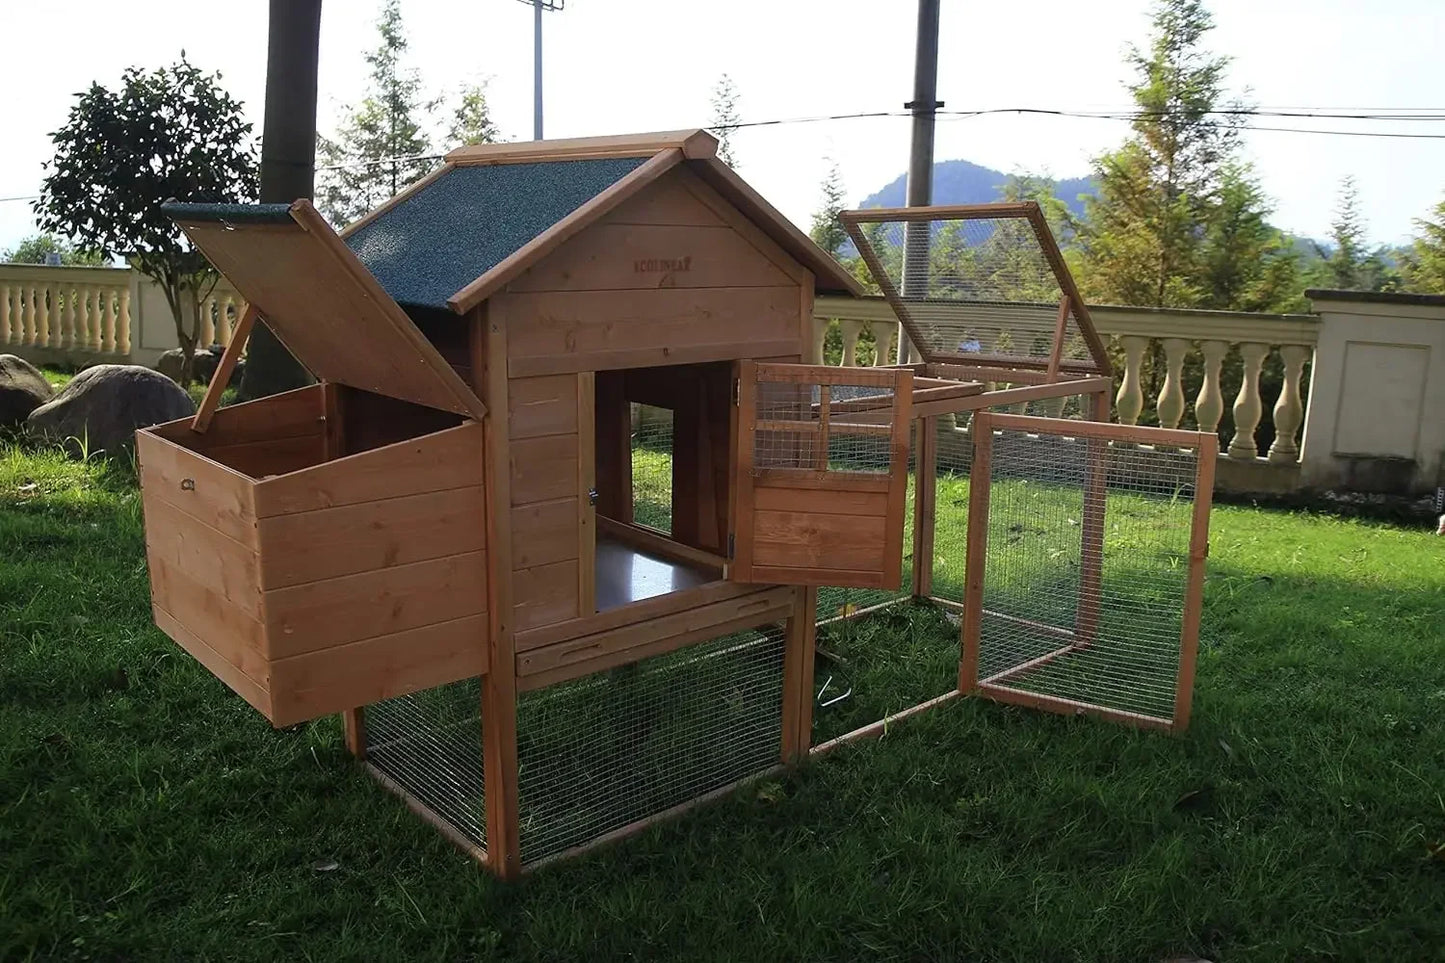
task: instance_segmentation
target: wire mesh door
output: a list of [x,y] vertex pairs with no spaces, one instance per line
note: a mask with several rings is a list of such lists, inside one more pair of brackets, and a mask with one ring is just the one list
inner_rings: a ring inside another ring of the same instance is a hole
[[1191,703],[1217,437],[1212,434],[980,412],[974,419],[960,689],[999,701],[1070,714],[1086,713],[1145,727],[1180,730],[1187,726]]
[[896,588],[900,579],[908,468],[912,371],[743,362],[739,366],[735,542],[729,577],[738,582]]

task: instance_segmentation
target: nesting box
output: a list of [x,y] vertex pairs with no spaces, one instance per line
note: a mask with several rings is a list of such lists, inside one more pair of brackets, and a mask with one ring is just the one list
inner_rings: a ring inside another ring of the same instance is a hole
[[[343,712],[349,745],[387,785],[502,876],[637,826],[809,752],[817,586],[896,592],[902,579],[910,471],[917,477],[914,554],[931,553],[932,430],[942,415],[1077,394],[1107,401],[1108,362],[1060,260],[1046,265],[1064,287],[1048,345],[971,356],[935,321],[921,320],[915,288],[883,285],[924,356],[922,363],[859,368],[807,365],[815,295],[860,296],[859,283],[717,160],[710,134],[683,133],[470,147],[338,236],[304,200],[288,205],[171,205],[166,209],[249,303],[246,323],[264,322],[321,383],[276,397],[214,410],[225,362],[198,417],[142,430],[138,441],[155,620],[171,637],[278,726]],[[887,274],[876,238],[856,233],[859,250]],[[930,595],[915,566],[913,595]]]

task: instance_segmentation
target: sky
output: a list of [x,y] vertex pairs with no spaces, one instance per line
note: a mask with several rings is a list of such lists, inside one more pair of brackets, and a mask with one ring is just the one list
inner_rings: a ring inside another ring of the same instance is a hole
[[[741,120],[760,121],[899,109],[911,96],[917,6],[910,0],[672,0],[566,0],[564,11],[544,14],[545,134],[553,138],[707,126],[712,117],[710,94],[724,72],[737,86]],[[0,88],[10,92],[0,110],[0,250],[35,230],[27,197],[37,192],[50,151],[48,133],[63,123],[74,94],[95,81],[111,86],[128,65],[159,66],[185,53],[198,67],[218,71],[260,132],[266,56],[267,1],[68,0],[62,19],[50,3],[0,0],[0,19],[10,40],[0,64]],[[1206,43],[1231,59],[1228,86],[1260,107],[1445,109],[1440,51],[1445,48],[1445,0],[1210,0],[1216,24]],[[946,110],[1021,107],[1087,110],[1128,108],[1126,50],[1146,37],[1148,0],[1018,0],[984,3],[942,0],[938,89]],[[1292,233],[1326,236],[1342,176],[1354,175],[1372,241],[1398,244],[1445,194],[1445,124],[1280,120],[1260,124],[1436,133],[1438,139],[1396,139],[1256,131],[1245,135],[1244,148],[1275,208],[1273,222]],[[532,129],[532,9],[517,0],[401,0],[412,60],[431,94],[446,95],[466,83],[485,83],[494,117],[507,139],[530,140]],[[807,227],[831,158],[841,170],[849,203],[857,203],[905,171],[910,138],[907,117],[766,125],[736,132],[733,143],[741,174],[788,217]],[[939,119],[935,159],[960,158],[997,169],[1069,177],[1087,174],[1090,158],[1117,145],[1128,133],[1120,121],[1009,115]],[[326,133],[366,89],[365,50],[374,46],[378,0],[325,0],[322,17],[318,125]]]

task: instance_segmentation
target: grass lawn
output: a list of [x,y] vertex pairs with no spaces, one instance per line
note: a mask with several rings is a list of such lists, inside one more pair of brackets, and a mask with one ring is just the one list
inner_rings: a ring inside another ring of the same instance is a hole
[[[1320,515],[1225,506],[1215,509],[1194,725],[1179,739],[963,699],[640,836],[503,887],[377,786],[346,755],[335,718],[277,732],[151,626],[138,499],[129,470],[0,445],[0,959],[420,960],[625,958],[911,960],[947,959],[1156,961],[1189,952],[1215,960],[1445,960],[1445,541],[1426,532]],[[846,641],[903,658],[954,630],[930,609],[904,606],[863,624]]]

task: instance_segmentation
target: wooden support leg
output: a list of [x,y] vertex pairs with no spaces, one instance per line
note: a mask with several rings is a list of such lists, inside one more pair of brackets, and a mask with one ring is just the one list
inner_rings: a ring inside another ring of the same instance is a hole
[[974,414],[972,423],[973,457],[970,476],[966,558],[964,610],[960,622],[961,657],[958,688],[961,693],[969,694],[977,691],[985,567],[988,533],[989,505],[991,490],[992,426],[988,412],[980,411]]
[[915,421],[915,489],[912,594],[917,598],[926,598],[931,595],[936,525],[936,473],[938,417],[925,417]]
[[356,708],[342,713],[345,745],[349,753],[358,760],[366,760],[366,734],[364,709]]
[[1179,664],[1172,723],[1173,732],[1183,732],[1190,722],[1197,655],[1197,647],[1202,611],[1202,595],[1208,551],[1208,530],[1214,478],[1218,452],[1218,437],[1212,433],[1204,433],[1198,453],[1199,465],[1196,476],[1185,603],[1183,612]]
[[249,304],[237,324],[219,362],[191,425],[192,430],[203,434],[207,429],[251,332],[258,315],[257,309]]
[[811,742],[814,674],[817,588],[807,586],[796,589],[792,613],[786,623],[785,636],[782,719],[783,725],[781,758],[784,764],[793,764],[807,758]]
[[[1107,488],[1107,464],[1108,442],[1101,438],[1089,438],[1085,443],[1087,447],[1082,513],[1079,597],[1076,610],[1075,631],[1078,648],[1086,647],[1097,641],[1102,597],[1102,567]],[[1091,421],[1108,421],[1108,397],[1101,393],[1091,396]]]

